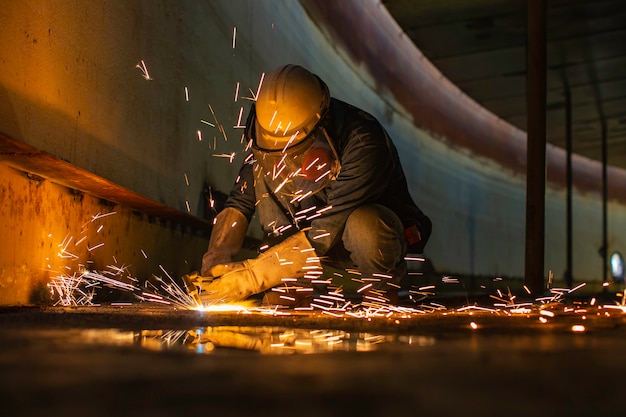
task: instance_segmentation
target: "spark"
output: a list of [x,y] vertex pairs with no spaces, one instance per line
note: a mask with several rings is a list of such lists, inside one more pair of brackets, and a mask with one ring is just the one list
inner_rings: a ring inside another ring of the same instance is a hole
[[[273,125],[275,118],[277,114],[277,110],[275,110],[273,114],[271,120],[270,118],[269,127],[271,127]],[[275,132],[277,131],[280,126],[280,121],[279,124],[276,128]],[[284,153],[284,148],[283,151]]]
[[364,286],[363,286],[356,291],[359,293],[366,290],[366,289],[371,288],[373,284],[370,283],[368,284]]
[[227,141],[227,137],[225,131],[223,127],[218,121],[215,113],[210,103],[208,106],[214,119],[215,123],[214,127],[215,126],[217,126],[219,131],[223,134],[225,141]]
[[313,165],[319,161],[319,157],[315,158],[305,169],[305,171],[306,171],[310,170]]
[[317,235],[312,238],[315,240],[320,239],[325,237],[330,236],[330,232],[325,232],[327,233],[324,233]]
[[237,124],[234,126],[232,127],[238,129],[242,128],[246,128],[246,126],[245,125],[241,125],[241,122],[243,114],[244,108],[242,107],[240,107]]
[[184,177],[186,185],[189,186],[189,181],[188,177],[186,173],[184,173]]
[[316,183],[323,179],[324,177],[328,176],[331,172],[331,170],[328,170],[325,172],[316,179],[315,180],[314,182]]
[[135,67],[140,69],[142,73],[142,77],[146,80],[148,80],[149,81],[154,79],[150,77],[150,76],[144,61],[145,60],[141,60]]
[[292,123],[291,120],[287,125],[284,130],[283,135],[284,137],[287,133],[287,132],[289,129]]
[[215,124],[212,123],[203,119],[201,119],[200,122],[204,124],[206,124],[212,127],[215,127]]
[[236,41],[236,27],[233,27],[233,31],[232,44],[232,49],[235,49]]
[[101,243],[92,247],[88,247],[87,250],[90,252],[94,250],[103,246],[104,246],[104,243]]
[[214,200],[212,195],[212,191],[211,187],[208,188],[209,194],[209,204],[212,209],[215,209],[215,200]]
[[299,211],[294,214],[297,216],[308,213],[309,212],[315,210],[316,206],[312,206],[312,207],[307,208]]
[[213,154],[213,156],[217,157],[228,158],[230,163],[232,163],[236,154],[237,153],[233,152],[230,154],[223,153],[221,154]]
[[116,214],[116,213],[114,210],[113,212],[109,212],[104,214],[101,214],[99,213],[93,216],[92,217],[91,222],[92,222],[99,219],[110,216]]
[[234,101],[237,102],[238,100],[239,91],[240,87],[240,83],[238,82],[237,81],[236,86],[234,98]]
[[289,178],[285,178],[277,187],[274,191],[274,194],[278,193],[278,192],[289,180]]
[[202,141],[202,134],[201,130],[197,130],[197,133],[198,141]]
[[585,286],[586,284],[587,283],[582,283],[577,286],[567,291],[570,293],[571,293]]
[[184,89],[185,95],[185,99],[188,103],[189,100],[189,96],[188,89],[185,85]]
[[[260,79],[257,90],[256,94],[253,93],[253,100],[256,101],[260,92],[262,85],[264,79],[265,73],[262,73]],[[271,127],[271,122],[270,125]]]

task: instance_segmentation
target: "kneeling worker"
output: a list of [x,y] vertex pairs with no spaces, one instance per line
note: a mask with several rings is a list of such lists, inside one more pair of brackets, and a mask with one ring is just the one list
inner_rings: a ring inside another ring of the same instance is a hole
[[[208,249],[202,260],[201,277],[196,277],[194,283],[199,289],[199,297],[203,304],[238,301],[281,284],[306,286],[320,276],[325,262],[359,271],[365,290],[383,296],[397,291],[399,281],[406,272],[405,253],[422,253],[431,231],[431,222],[412,200],[396,149],[386,131],[376,119],[364,111],[330,96],[327,85],[317,76],[300,66],[284,65],[266,75],[255,104],[248,115],[245,136],[251,142],[252,156],[245,160],[223,210],[216,217]],[[256,209],[269,248],[256,258],[232,263],[232,258],[242,247],[249,223]]]

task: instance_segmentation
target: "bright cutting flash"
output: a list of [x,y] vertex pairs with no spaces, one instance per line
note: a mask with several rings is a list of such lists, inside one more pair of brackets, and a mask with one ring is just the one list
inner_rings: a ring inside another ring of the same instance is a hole
[[254,307],[254,303],[241,303],[233,304],[228,303],[224,304],[218,304],[207,306],[198,306],[193,309],[205,312],[247,312]]

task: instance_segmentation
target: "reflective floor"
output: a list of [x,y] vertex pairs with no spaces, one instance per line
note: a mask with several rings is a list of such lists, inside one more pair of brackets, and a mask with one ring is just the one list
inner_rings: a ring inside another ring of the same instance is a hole
[[516,416],[621,416],[626,399],[623,383],[626,369],[626,314],[621,306],[561,308],[506,312],[476,308],[441,311],[421,315],[360,318],[332,317],[316,314],[276,315],[183,311],[139,305],[119,307],[79,308],[15,308],[0,310],[0,407],[2,415],[117,416],[215,415],[234,416],[296,415],[311,416],[331,415]]

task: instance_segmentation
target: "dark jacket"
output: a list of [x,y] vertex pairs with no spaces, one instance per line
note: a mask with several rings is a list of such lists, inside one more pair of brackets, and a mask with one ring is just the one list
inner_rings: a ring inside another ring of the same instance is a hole
[[[375,203],[388,207],[396,213],[409,234],[417,226],[422,238],[420,243],[408,250],[413,253],[421,253],[430,233],[430,221],[414,202],[409,193],[405,176],[399,160],[397,151],[386,131],[376,119],[364,111],[337,99],[332,99],[328,116],[322,121],[340,158],[341,170],[338,177],[325,188],[298,204],[291,204],[275,195],[265,186],[264,181],[254,181],[253,162],[244,162],[237,180],[226,203],[226,207],[232,207],[244,214],[249,222],[258,206],[259,220],[267,238],[275,237],[280,240],[298,230],[305,230],[318,255],[321,256],[340,241],[345,223],[352,210],[363,205]],[[246,138],[254,138],[254,107],[247,121]]]

